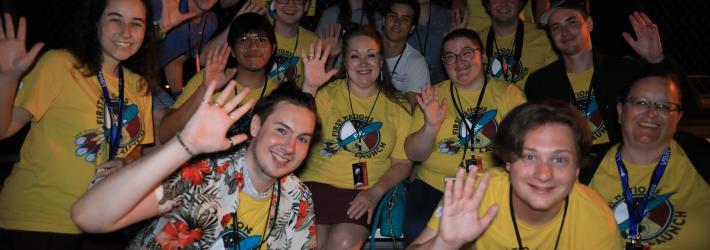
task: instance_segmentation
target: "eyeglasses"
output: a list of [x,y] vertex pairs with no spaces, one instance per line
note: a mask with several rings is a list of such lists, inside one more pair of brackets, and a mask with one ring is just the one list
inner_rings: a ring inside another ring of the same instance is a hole
[[243,36],[239,38],[238,39],[238,45],[244,47],[248,46],[253,42],[260,46],[265,44],[269,41],[267,37],[258,35],[260,36]]
[[657,102],[651,101],[647,99],[638,97],[630,97],[626,98],[622,98],[619,100],[623,103],[628,104],[632,107],[639,110],[646,111],[650,110],[651,107],[655,108],[658,112],[665,113],[677,112],[681,110],[681,105],[676,103],[666,102]]
[[394,22],[400,21],[398,22],[406,22],[409,24],[411,24],[411,17],[406,15],[398,16],[399,15],[393,12],[389,12],[385,17],[386,20]]
[[465,48],[460,52],[462,53],[456,54],[451,52],[447,52],[443,57],[442,55],[442,60],[445,64],[450,65],[455,63],[457,59],[461,61],[470,61],[476,53],[477,51],[481,51],[483,49],[479,48]]
[[290,2],[294,4],[295,5],[305,5],[307,1],[308,0],[277,0],[275,1],[279,4],[288,4]]

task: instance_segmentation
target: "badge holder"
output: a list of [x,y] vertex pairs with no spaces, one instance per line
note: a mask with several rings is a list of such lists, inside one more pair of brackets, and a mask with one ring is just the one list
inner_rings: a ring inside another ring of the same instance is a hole
[[627,241],[625,245],[625,250],[649,250],[651,249],[650,245],[643,245],[641,242],[640,237],[636,236],[638,237],[632,238],[629,240],[631,241]]
[[368,186],[368,178],[367,165],[366,161],[359,161],[361,162],[354,163],[352,164],[353,182],[354,187],[357,188]]

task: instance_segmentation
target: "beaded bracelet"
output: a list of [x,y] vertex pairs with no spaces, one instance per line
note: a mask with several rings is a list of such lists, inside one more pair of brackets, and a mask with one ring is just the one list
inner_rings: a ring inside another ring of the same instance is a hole
[[177,132],[176,137],[178,141],[185,151],[192,157],[196,157],[196,153],[195,155],[185,144],[182,139],[180,135],[180,132]]

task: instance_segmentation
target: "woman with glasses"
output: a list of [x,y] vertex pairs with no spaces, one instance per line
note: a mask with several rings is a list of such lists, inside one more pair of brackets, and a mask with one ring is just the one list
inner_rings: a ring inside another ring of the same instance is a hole
[[[412,164],[406,157],[403,144],[408,132],[411,118],[408,100],[393,87],[384,59],[383,42],[378,32],[370,26],[361,26],[348,31],[343,38],[343,67],[345,71],[345,79],[333,80],[317,91],[316,100],[319,115],[322,121],[322,139],[314,142],[310,155],[299,176],[312,192],[316,213],[318,246],[322,249],[359,249],[369,234],[370,225],[375,215],[375,209],[382,196],[395,185],[409,175]],[[315,89],[322,85],[335,74],[335,70],[325,72],[324,67],[330,50],[319,44],[315,50],[311,47],[310,53],[305,56],[306,72],[303,90],[315,95]]]
[[421,166],[416,170],[416,180],[409,186],[404,233],[404,244],[408,245],[416,238],[424,227],[443,194],[445,178],[453,177],[459,168],[473,165],[487,169],[498,164],[494,163],[492,150],[495,143],[498,124],[507,113],[516,106],[526,101],[523,94],[516,86],[497,82],[488,84],[482,63],[486,61],[480,38],[476,32],[466,29],[451,31],[443,40],[442,57],[445,69],[450,79],[424,90],[418,99],[419,109],[415,110],[409,135],[406,139],[405,150],[410,160],[421,162]]
[[[223,91],[230,91],[230,97],[235,96],[246,88],[250,89],[247,100],[252,99],[256,101],[269,94],[278,87],[279,82],[266,76],[273,63],[273,55],[276,49],[276,37],[273,27],[265,16],[255,13],[246,13],[240,15],[233,20],[230,26],[227,40],[231,46],[225,44],[209,52],[206,68],[194,76],[185,87],[183,93],[176,101],[171,111],[162,119],[158,137],[163,142],[170,140],[177,132],[181,130],[188,120],[197,109],[202,101],[201,97],[211,81],[217,81],[217,90],[214,95],[214,99]],[[229,130],[233,134],[246,132],[252,115],[247,114]],[[234,89],[225,89],[225,85],[232,78],[238,82]],[[226,68],[231,55],[236,61],[236,68]]]

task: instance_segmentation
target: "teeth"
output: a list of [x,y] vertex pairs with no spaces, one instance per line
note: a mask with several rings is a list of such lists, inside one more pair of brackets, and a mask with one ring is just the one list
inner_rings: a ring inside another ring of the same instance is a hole
[[283,157],[278,154],[275,153],[273,154],[275,159],[280,162],[284,162],[284,163],[289,161],[288,159]]
[[658,127],[660,126],[657,124],[644,122],[640,122],[639,125],[643,127],[659,128]]
[[127,42],[115,41],[113,43],[118,46],[121,47],[129,47],[130,45],[131,44]]

